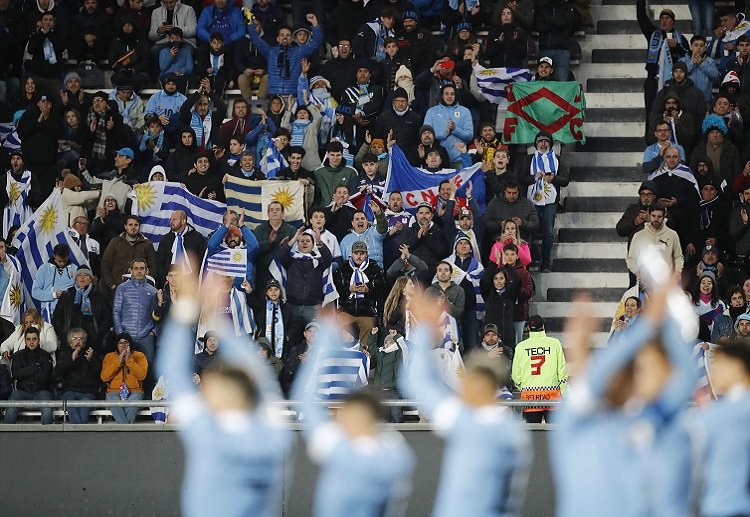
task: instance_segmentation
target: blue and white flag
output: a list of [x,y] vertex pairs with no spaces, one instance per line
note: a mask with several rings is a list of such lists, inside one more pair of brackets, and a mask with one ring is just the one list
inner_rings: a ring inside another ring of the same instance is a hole
[[530,81],[532,76],[530,70],[523,68],[485,68],[476,63],[473,68],[478,87],[484,97],[490,102],[496,104],[502,104],[507,103],[507,95],[506,88],[511,82],[526,81]]
[[21,141],[16,129],[14,128],[10,133],[6,135],[2,142],[2,148],[8,152],[20,150],[21,146]]
[[24,310],[24,304],[23,287],[21,273],[21,267],[17,258],[7,253],[7,259],[11,265],[11,271],[9,283],[4,293],[2,293],[2,303],[0,306],[0,317],[10,322],[15,326],[20,325],[20,315]]
[[[324,273],[322,279],[322,286],[323,298],[322,307],[336,301],[339,297],[338,291],[336,290],[333,278],[333,269],[330,265]],[[287,299],[286,291],[287,289],[287,274],[285,269],[276,258],[269,266],[269,274],[281,284],[282,298]],[[292,252],[297,250],[296,244],[292,247]]]
[[42,307],[31,297],[33,282],[40,267],[49,261],[53,254],[53,247],[58,244],[67,244],[70,249],[70,258],[72,263],[78,265],[88,263],[80,248],[70,236],[65,219],[61,191],[55,187],[49,197],[17,231],[12,243],[18,250],[16,254],[17,262],[22,265],[21,270],[21,281],[23,285],[23,299],[27,308],[35,307],[41,311]]
[[370,366],[369,357],[363,352],[359,350],[359,343],[355,347],[336,350],[327,350],[318,360],[317,369],[317,391],[319,398],[327,400],[338,400],[355,391],[367,385]]
[[697,369],[698,377],[694,394],[694,399],[697,405],[702,405],[717,399],[716,392],[713,383],[711,366],[713,358],[713,350],[718,346],[707,342],[708,347],[708,351],[703,348],[704,343],[698,343],[694,347],[692,354],[692,358]]
[[11,122],[4,122],[0,124],[0,142],[5,142],[8,136],[13,132],[14,128],[14,124]]
[[456,197],[466,197],[466,190],[471,180],[473,187],[472,195],[477,202],[481,211],[485,211],[485,187],[484,172],[481,168],[481,162],[459,171],[452,169],[445,169],[437,173],[432,173],[411,165],[401,149],[395,144],[390,154],[388,174],[386,180],[384,199],[387,199],[391,192],[398,191],[402,193],[404,205],[404,209],[415,214],[419,203],[428,203],[435,207],[439,196],[439,185],[444,180],[453,180],[457,185]]
[[[229,308],[231,313],[232,325],[235,336],[239,337],[249,335],[254,335],[256,328],[254,317],[251,309],[247,303],[246,293],[243,290],[233,287],[229,293]],[[215,331],[217,322],[215,318],[226,316],[207,314],[202,309],[197,326],[196,338],[201,338],[209,331]],[[195,354],[201,352],[205,344],[196,340]],[[225,294],[219,293],[215,293],[216,296],[224,296]]]
[[732,42],[737,40],[741,36],[750,32],[750,20],[746,19],[745,13],[737,13],[736,18],[738,23],[732,30],[725,33],[723,37],[723,42]]
[[254,226],[263,221],[267,220],[267,209],[269,204],[274,201],[280,202],[284,208],[284,220],[298,227],[304,219],[304,186],[297,181],[291,180],[276,180],[254,181],[233,177],[228,177],[224,186],[227,204],[228,208],[241,214],[244,209],[246,223]]
[[247,248],[228,248],[208,257],[206,261],[206,271],[216,273],[220,275],[245,278],[247,271]]
[[163,236],[170,232],[169,220],[174,210],[183,210],[187,215],[188,221],[202,236],[207,236],[221,226],[223,217],[227,209],[226,205],[217,201],[199,198],[190,192],[179,183],[155,181],[140,184],[127,195],[133,200],[132,213],[140,217],[140,230],[153,244],[155,249]]
[[649,175],[647,179],[649,180],[653,180],[658,177],[665,174],[679,177],[692,183],[698,194],[700,195],[700,188],[696,179],[691,169],[687,165],[680,163],[678,166],[671,170],[664,164]]
[[275,178],[279,171],[288,166],[288,162],[273,143],[267,148],[267,149],[264,155],[260,161],[260,169],[267,179],[271,179]]
[[665,82],[672,78],[672,68],[673,64],[670,49],[668,45],[667,38],[664,38],[662,42],[660,52],[658,64],[657,91],[661,91],[663,89]]

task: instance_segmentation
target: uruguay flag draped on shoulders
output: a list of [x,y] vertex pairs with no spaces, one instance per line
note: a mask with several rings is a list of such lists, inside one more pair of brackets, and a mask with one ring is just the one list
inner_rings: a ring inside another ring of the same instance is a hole
[[40,267],[47,262],[53,255],[53,247],[58,244],[67,244],[70,249],[70,258],[72,263],[78,265],[87,263],[79,247],[71,238],[63,216],[64,212],[61,193],[59,189],[55,188],[49,197],[18,230],[11,244],[18,249],[16,254],[17,262],[22,265],[20,269],[21,279],[23,286],[23,299],[27,308],[36,307],[41,309],[32,298],[31,294],[33,282]]
[[128,197],[133,200],[132,213],[140,217],[140,230],[156,247],[164,235],[170,232],[169,220],[174,210],[182,210],[186,212],[190,224],[203,236],[207,236],[218,228],[222,223],[223,216],[227,208],[224,203],[195,196],[179,183],[155,181],[140,184],[129,193]]
[[[335,302],[339,297],[338,291],[336,290],[333,278],[333,266],[331,265],[323,273],[321,290],[323,294],[322,306]],[[287,275],[286,270],[281,264],[278,259],[274,258],[269,267],[269,272],[273,278],[279,282],[281,286],[282,297],[286,300],[287,282]],[[313,249],[312,260],[316,260],[320,258],[320,253],[317,249]],[[290,253],[295,254],[299,253],[296,242],[292,247]],[[308,228],[307,233],[312,232]]]
[[472,195],[477,202],[481,211],[485,211],[486,203],[484,172],[481,168],[481,162],[461,170],[447,169],[434,173],[412,166],[400,148],[394,144],[390,156],[388,173],[385,186],[386,198],[391,192],[398,191],[402,193],[404,209],[413,214],[420,203],[429,203],[434,206],[439,194],[439,186],[442,181],[454,178],[458,186],[456,193],[457,197],[466,197],[466,190],[471,180],[473,187]]
[[229,176],[225,184],[225,191],[227,207],[240,213],[244,210],[246,223],[253,227],[263,221],[267,220],[267,209],[269,204],[274,201],[280,202],[284,208],[284,220],[297,227],[302,224],[304,217],[304,186],[297,181],[291,180],[275,180],[253,181]]

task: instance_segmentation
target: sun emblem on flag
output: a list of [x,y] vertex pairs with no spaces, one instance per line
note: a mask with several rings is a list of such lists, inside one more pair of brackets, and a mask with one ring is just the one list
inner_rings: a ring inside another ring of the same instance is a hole
[[157,195],[155,188],[150,183],[142,183],[135,187],[136,199],[138,203],[138,208],[139,212],[145,211],[151,209],[155,202]]
[[55,228],[57,224],[58,219],[58,215],[54,207],[48,206],[43,212],[40,219],[40,226],[41,230],[44,234],[48,234],[52,232]]
[[487,77],[493,76],[495,75],[495,71],[491,69],[486,69],[479,71],[477,75]]
[[234,262],[240,262],[242,258],[242,253],[241,253],[237,251],[231,254],[231,261]]
[[294,197],[290,191],[286,188],[279,188],[273,193],[272,197],[272,201],[279,202],[283,206],[285,210],[290,209],[292,206],[294,201]]
[[20,308],[22,295],[21,290],[20,284],[16,283],[12,283],[10,287],[10,291],[9,295],[11,306],[16,310]]
[[10,186],[10,189],[8,194],[9,198],[11,204],[14,204],[18,200],[21,195],[21,190],[17,182],[13,181]]

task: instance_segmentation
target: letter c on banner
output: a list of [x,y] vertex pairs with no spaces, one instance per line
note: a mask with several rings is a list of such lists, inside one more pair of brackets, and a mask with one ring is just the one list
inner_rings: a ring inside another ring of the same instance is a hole
[[571,133],[576,140],[581,141],[583,138],[583,131],[582,133],[583,122],[584,122],[582,118],[577,118],[570,121],[569,125]]

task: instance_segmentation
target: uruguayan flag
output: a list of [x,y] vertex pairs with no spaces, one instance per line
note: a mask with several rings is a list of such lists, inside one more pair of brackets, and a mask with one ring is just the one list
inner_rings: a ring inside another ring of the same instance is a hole
[[0,124],[0,142],[4,142],[8,137],[14,130],[14,124],[11,122],[4,122]]
[[260,168],[264,175],[269,179],[275,178],[279,171],[288,166],[288,162],[272,142],[267,149],[263,157],[260,162]]
[[214,272],[220,275],[227,276],[244,278],[247,273],[247,248],[228,248],[208,257],[206,263],[206,270],[210,272]]
[[[336,289],[333,279],[333,269],[330,265],[324,273],[322,278],[323,306],[336,301],[340,297]],[[269,267],[269,271],[274,279],[275,279],[281,284],[282,297],[286,300],[287,276],[285,268],[275,258]],[[292,248],[291,253],[298,251],[296,243]]]
[[507,103],[507,95],[506,88],[510,83],[520,81],[530,81],[531,75],[530,70],[509,67],[505,68],[485,68],[476,63],[473,68],[478,87],[484,97],[492,103],[499,104]]
[[27,308],[35,307],[42,309],[31,296],[33,282],[39,268],[53,256],[53,247],[58,244],[67,244],[70,248],[70,253],[71,262],[78,265],[87,263],[79,247],[70,236],[67,225],[63,216],[64,212],[60,189],[54,189],[49,197],[18,230],[11,244],[18,249],[16,254],[17,262],[24,265],[21,269],[21,279],[24,289],[24,300]]
[[336,350],[328,350],[319,358],[316,370],[318,374],[317,381],[317,393],[320,398],[328,400],[337,400],[367,385],[370,366],[369,357],[363,352],[359,350],[359,343],[355,347]]
[[276,201],[280,202],[284,208],[284,220],[298,227],[304,219],[304,188],[298,181],[288,180],[278,180],[252,181],[234,177],[228,177],[224,186],[226,195],[227,207],[240,213],[245,212],[245,221],[253,226],[267,219],[267,210],[269,203]]
[[2,296],[2,303],[0,306],[0,317],[12,323],[17,326],[20,322],[20,314],[24,311],[23,289],[23,285],[21,281],[21,267],[17,258],[9,254],[5,255],[12,267],[8,286]]
[[203,235],[207,236],[221,226],[223,216],[227,208],[225,204],[217,201],[200,198],[191,193],[180,184],[171,182],[150,182],[140,184],[129,193],[128,197],[133,200],[132,213],[140,217],[140,230],[156,247],[163,236],[170,232],[169,221],[172,214],[175,210],[182,210],[186,212],[190,224]]

